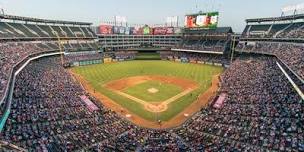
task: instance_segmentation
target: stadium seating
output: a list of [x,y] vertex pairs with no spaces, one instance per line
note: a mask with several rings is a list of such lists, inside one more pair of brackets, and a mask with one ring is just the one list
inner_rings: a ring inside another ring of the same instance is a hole
[[83,61],[84,61],[101,60],[103,56],[101,53],[88,51],[89,52],[79,52],[79,53],[77,52],[64,55],[64,62],[67,63],[71,63]]
[[304,37],[304,22],[299,22],[295,23],[291,22],[292,23],[288,23],[280,24],[282,23],[264,24],[263,23],[259,24],[247,25],[242,35],[245,38],[284,38],[303,39]]
[[222,109],[213,108],[212,104],[198,113],[182,127],[168,131],[161,131],[139,128],[128,123],[114,113],[107,110],[100,105],[91,97],[92,101],[99,107],[98,111],[89,111],[79,97],[81,95],[88,95],[82,89],[59,64],[59,58],[49,58],[41,59],[32,63],[18,75],[14,95],[12,110],[3,134],[4,139],[26,149],[40,151],[44,149],[49,150],[68,151],[79,150],[102,151],[123,151],[127,150],[134,151],[218,151],[222,150],[233,151],[243,151],[248,150],[253,151],[262,150],[300,151],[304,149],[303,136],[302,137],[304,115],[301,111],[303,107],[299,96],[288,81],[275,64],[276,59],[272,57],[251,57],[238,58],[222,76],[222,87],[220,91],[228,94],[228,98]]
[[190,31],[192,30],[185,30],[185,31],[182,37],[182,41],[176,46],[173,47],[173,49],[195,50],[199,51],[216,52],[220,52],[222,53],[226,51],[229,46],[230,38],[230,34],[232,33],[232,29],[229,27],[219,27],[216,29],[212,29],[196,30]]
[[228,59],[223,56],[224,55],[209,54],[193,52],[187,52],[169,51],[160,51],[160,55],[162,60],[172,60],[179,59],[184,58],[182,59],[187,59],[188,62],[195,63],[204,63],[204,64],[208,63],[224,65],[226,64],[227,65],[229,64]]
[[294,23],[292,24],[286,29],[277,35],[278,38],[283,38],[287,37],[288,38],[292,38],[303,39],[304,37],[304,23]]
[[241,43],[237,46],[238,51],[245,52],[253,52],[269,54],[275,55],[283,61],[293,70],[303,79],[304,79],[304,48],[303,44],[293,43],[288,43],[268,42],[248,42],[247,45],[245,43]]
[[291,85],[275,64],[276,58],[260,57],[250,57],[236,60],[222,76],[222,87],[221,92],[226,92],[229,96],[222,109],[218,109],[211,106],[207,109],[202,110],[200,114],[192,121],[184,125],[183,129],[178,129],[178,134],[185,139],[191,145],[205,151],[219,151],[225,149],[225,151],[258,151],[263,149],[274,150],[280,150],[285,151],[294,150],[299,151],[304,149],[302,133],[303,127],[301,124],[303,120],[303,114],[298,112],[303,108],[300,97],[295,91]]
[[224,52],[225,46],[225,42],[220,40],[219,41],[209,40],[201,40],[197,41],[193,40],[185,40],[178,46],[177,47],[177,48],[184,49],[194,50],[211,51],[220,52]]
[[57,33],[60,37],[65,38],[96,38],[96,35],[92,32],[90,28],[86,27],[78,27],[47,25],[32,24],[12,23],[0,22],[0,38],[10,39],[25,38],[57,38]]
[[0,63],[0,68],[1,66],[0,73],[0,100],[3,97],[6,87],[10,74],[10,72],[15,64],[16,64],[21,61],[28,56],[32,54],[44,52],[50,50],[38,45],[34,43],[16,43],[12,42],[10,43],[1,43],[0,46],[0,56],[1,54]]
[[135,59],[137,52],[135,51],[115,51],[114,54],[115,57],[114,58],[119,60],[121,59],[126,60],[130,60]]
[[80,100],[79,95],[87,95],[84,91],[70,76],[63,68],[60,64],[59,58],[52,58],[50,59],[43,59],[32,63],[23,71],[18,75],[15,88],[11,114],[9,118],[3,135],[4,139],[15,143],[19,146],[32,150],[40,151],[44,149],[52,150],[69,151],[74,150],[86,145],[95,143],[90,137],[94,137],[95,142],[105,139],[116,134],[117,135],[127,129],[127,126],[113,113],[104,109],[93,112],[88,110],[83,102]]
[[[72,46],[66,49],[67,52],[72,51],[98,50],[99,46],[93,41],[96,36],[90,29],[89,27],[74,27],[59,25],[34,24],[36,23],[29,24],[20,22],[6,22],[0,21],[0,38],[2,41],[0,45],[0,67],[1,65],[0,74],[0,100],[2,105],[3,96],[7,87],[8,80],[10,77],[12,68],[18,63],[22,61],[29,56],[35,54],[48,52],[56,50],[59,51],[58,40],[56,34],[57,32],[60,37],[72,44]],[[75,33],[69,28],[75,29],[79,29],[78,32],[83,30],[82,34],[81,39],[78,38],[76,33]],[[15,17],[9,17],[10,19]]]

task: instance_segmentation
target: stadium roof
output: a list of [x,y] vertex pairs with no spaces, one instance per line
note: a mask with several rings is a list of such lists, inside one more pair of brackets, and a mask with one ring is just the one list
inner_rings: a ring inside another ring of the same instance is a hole
[[246,23],[257,23],[264,22],[279,21],[286,21],[291,20],[304,19],[304,14],[295,14],[297,15],[292,15],[286,16],[276,17],[262,18],[250,19],[246,19]]
[[48,23],[59,24],[67,24],[80,25],[84,25],[88,26],[92,25],[92,23],[82,22],[67,21],[51,20],[46,19],[42,19],[27,17],[18,16],[10,15],[0,14],[0,19],[16,20],[20,21],[31,22]]

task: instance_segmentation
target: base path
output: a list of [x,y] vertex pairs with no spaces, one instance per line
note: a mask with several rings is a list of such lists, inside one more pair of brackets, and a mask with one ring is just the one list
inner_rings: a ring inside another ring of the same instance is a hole
[[[184,123],[187,119],[191,118],[191,116],[197,112],[208,103],[209,99],[213,96],[214,96],[218,88],[219,79],[217,75],[212,78],[212,86],[198,97],[197,101],[195,101],[178,114],[174,117],[168,121],[164,121],[160,124],[157,122],[144,119],[132,112],[118,104],[114,101],[100,93],[101,92],[94,91],[94,88],[81,76],[69,70],[72,75],[73,75],[75,79],[77,79],[88,93],[93,96],[101,102],[105,107],[110,109],[114,111],[123,118],[139,126],[147,128],[158,129],[162,129],[173,128],[179,126]],[[121,86],[116,88],[124,89],[123,88],[125,87],[121,85]],[[126,117],[126,115],[131,115],[131,117]],[[145,81],[147,80],[143,80],[141,81]]]
[[[123,96],[136,102],[142,105],[145,109],[146,110],[151,112],[158,113],[166,111],[168,109],[168,105],[171,103],[193,91],[199,87],[197,83],[194,81],[186,79],[175,77],[169,76],[149,75],[145,76],[137,76],[124,78],[117,80],[112,81],[102,86],[114,92],[119,95]],[[182,92],[164,101],[159,101],[152,103],[143,100],[123,92],[121,91],[124,89],[138,84],[143,83],[150,80],[154,80],[158,81],[162,83],[167,83],[175,85],[180,87],[184,90]]]

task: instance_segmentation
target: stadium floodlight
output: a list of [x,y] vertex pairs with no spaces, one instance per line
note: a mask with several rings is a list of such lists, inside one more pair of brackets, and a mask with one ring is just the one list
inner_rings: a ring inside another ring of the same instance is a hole
[[296,10],[296,6],[294,5],[288,5],[290,6],[286,6],[282,8],[282,12],[285,13],[292,12],[290,11],[295,11]]
[[167,17],[166,20],[166,25],[168,26],[172,26],[170,27],[174,26],[178,26],[178,16],[170,16],[172,17]]
[[297,11],[304,10],[304,3],[303,3],[296,5],[296,9]]
[[124,24],[126,27],[127,21],[126,17],[122,16],[114,16],[115,23],[115,27],[117,25],[123,26]]
[[286,6],[281,9],[283,14],[286,14],[291,12],[295,14],[300,11],[304,10],[304,3],[300,3],[302,4],[292,5],[290,5]]

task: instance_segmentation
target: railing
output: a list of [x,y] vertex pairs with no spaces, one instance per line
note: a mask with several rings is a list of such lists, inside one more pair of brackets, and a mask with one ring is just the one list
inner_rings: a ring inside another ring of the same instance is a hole
[[6,88],[1,100],[0,101],[0,108],[5,99],[6,98],[9,86],[8,84],[10,83],[13,70],[10,70],[9,74],[10,72],[9,77],[6,87]]
[[181,49],[173,48],[170,50],[175,51],[191,52],[201,53],[212,54],[224,54],[224,52],[220,52],[210,51],[202,50],[198,50],[192,49],[194,50],[190,49]]
[[296,85],[292,79],[291,77],[290,79],[290,77],[284,69],[280,64],[281,63],[277,62],[276,63],[285,76],[292,85],[296,91],[302,99],[303,102],[304,100],[304,94],[303,93],[298,86],[299,85]]
[[240,38],[240,41],[265,41],[270,42],[268,41],[279,42],[283,42],[298,43],[302,43],[304,42],[304,38],[252,38],[248,37],[250,38]]
[[7,147],[9,148],[7,150],[24,152],[27,152],[27,150],[17,146],[8,142],[4,141],[0,141],[0,147],[4,147],[4,150],[6,146]]
[[304,80],[295,72],[287,65],[284,61],[277,57],[282,64],[294,75],[297,79],[299,79],[300,82],[304,84]]

